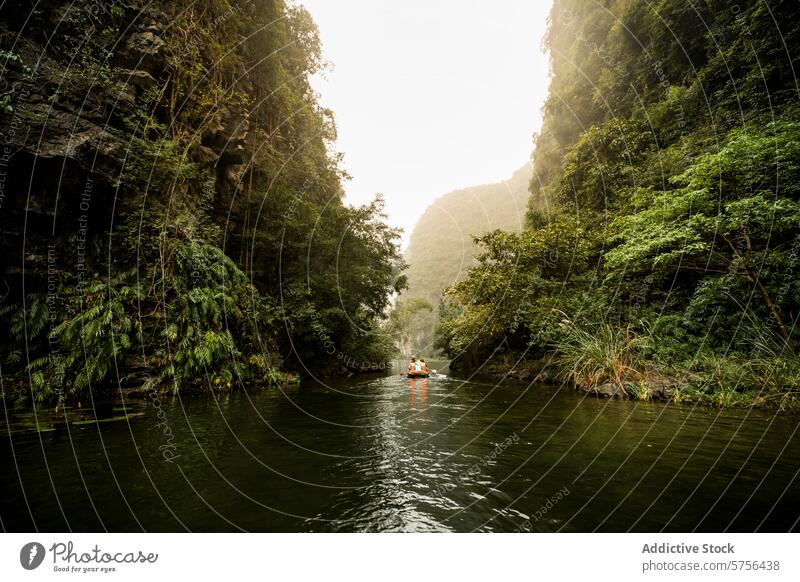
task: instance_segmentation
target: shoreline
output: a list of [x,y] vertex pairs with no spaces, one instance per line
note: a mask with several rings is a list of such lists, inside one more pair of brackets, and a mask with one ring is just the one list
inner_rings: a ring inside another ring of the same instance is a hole
[[[784,413],[800,414],[800,397],[790,392],[780,394],[770,393],[764,389],[738,390],[731,388],[715,390],[704,390],[697,386],[702,374],[688,370],[676,370],[669,373],[647,373],[636,379],[624,379],[620,382],[607,381],[582,383],[577,381],[573,375],[564,376],[558,369],[556,356],[549,356],[535,360],[508,358],[502,360],[490,360],[478,367],[461,366],[457,362],[451,369],[461,374],[468,373],[503,379],[510,379],[523,382],[551,384],[562,383],[571,387],[577,393],[604,399],[651,401],[682,405],[690,404],[718,408],[743,408],[750,407]],[[517,360],[513,364],[507,360]]]
[[[136,401],[150,398],[154,395],[161,397],[179,394],[183,397],[188,397],[232,394],[243,390],[244,386],[234,385],[229,386],[205,384],[185,387],[176,392],[170,383],[159,381],[151,382],[145,377],[140,376],[135,382],[125,381],[116,384],[110,383],[98,387],[84,394],[68,396],[60,400],[51,400],[35,403],[35,407],[56,408],[66,405],[71,406],[90,399],[98,403],[120,402],[126,400]],[[31,399],[30,384],[19,377],[11,377],[4,380],[4,389],[0,394],[0,402],[9,407],[33,409],[34,403]],[[308,374],[302,374],[291,371],[280,370],[280,377],[273,382],[258,378],[252,378],[246,382],[246,387],[259,390],[275,387],[295,386],[312,377]],[[350,378],[356,376],[377,375],[391,368],[377,368],[339,369],[333,372],[329,370],[315,370],[314,375],[317,379],[336,378]]]

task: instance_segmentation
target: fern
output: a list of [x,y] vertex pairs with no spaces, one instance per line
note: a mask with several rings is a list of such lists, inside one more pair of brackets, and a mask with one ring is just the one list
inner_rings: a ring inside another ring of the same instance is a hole
[[57,393],[63,396],[78,396],[86,392],[92,385],[107,380],[117,364],[123,363],[125,354],[131,347],[133,338],[142,338],[132,316],[136,301],[141,300],[143,294],[138,286],[127,285],[118,280],[110,284],[94,279],[78,285],[68,297],[79,306],[75,314],[65,319],[50,332],[51,343],[59,345],[59,349],[43,357],[36,359],[29,364],[35,400],[42,401],[50,399]]
[[254,302],[261,313],[265,311],[263,302],[245,274],[218,248],[191,240],[177,249],[174,261],[173,283],[175,293],[167,312],[167,322],[161,336],[170,344],[171,362],[163,371],[163,377],[172,381],[175,391],[207,381],[212,389],[228,389],[249,377],[249,371],[260,368],[259,361],[252,358],[243,361],[240,345],[245,345],[253,352],[255,334],[253,314],[244,314],[239,306]]
[[0,329],[5,329],[5,336],[0,353],[3,363],[13,368],[21,361],[22,351],[19,346],[32,345],[40,339],[48,321],[49,313],[45,294],[39,293],[27,295],[25,305],[14,303],[0,307]]

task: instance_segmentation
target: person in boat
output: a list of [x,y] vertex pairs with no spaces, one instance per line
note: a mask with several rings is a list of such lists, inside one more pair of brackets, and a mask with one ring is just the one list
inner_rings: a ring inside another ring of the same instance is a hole
[[421,359],[412,358],[411,362],[408,369],[408,377],[427,377],[427,368],[423,360]]
[[412,364],[409,368],[407,375],[412,378],[427,378],[430,376],[428,367],[424,360],[420,358],[418,359],[415,358]]

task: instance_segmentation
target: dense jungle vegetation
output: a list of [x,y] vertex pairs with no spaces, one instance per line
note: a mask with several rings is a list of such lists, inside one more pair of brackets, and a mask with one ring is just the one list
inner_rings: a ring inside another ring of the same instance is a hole
[[800,12],[792,1],[610,1],[555,0],[545,45],[552,56],[552,78],[541,131],[536,140],[527,227],[520,234],[498,231],[480,237],[479,264],[447,291],[446,319],[437,330],[437,344],[463,367],[555,376],[587,389],[605,383],[621,394],[650,399],[657,387],[669,386],[666,396],[725,405],[748,402],[780,407],[796,405],[800,388],[800,344],[796,328],[800,307],[800,93],[797,76],[800,47]]
[[0,360],[5,393],[41,402],[85,396],[91,390],[136,386],[228,390],[247,383],[290,381],[296,374],[379,367],[393,352],[389,340],[377,330],[391,294],[404,286],[397,231],[385,225],[380,196],[370,205],[352,208],[343,204],[342,182],[347,179],[333,146],[335,127],[332,114],[318,104],[308,79],[323,66],[317,29],[305,9],[282,1],[72,2],[49,0],[31,11],[17,11],[7,2],[0,12],[0,102],[3,108],[3,193],[0,218],[3,234],[0,268],[7,287],[0,309]]

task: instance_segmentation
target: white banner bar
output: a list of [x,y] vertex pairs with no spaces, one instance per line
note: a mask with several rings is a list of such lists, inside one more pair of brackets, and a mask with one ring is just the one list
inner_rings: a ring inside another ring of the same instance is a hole
[[799,537],[791,534],[340,534],[196,534],[5,534],[0,537],[0,580],[133,580],[222,579],[227,581],[259,579],[282,580],[319,580],[347,582],[397,580],[485,581],[530,580],[631,580],[680,580],[759,581],[800,580]]

